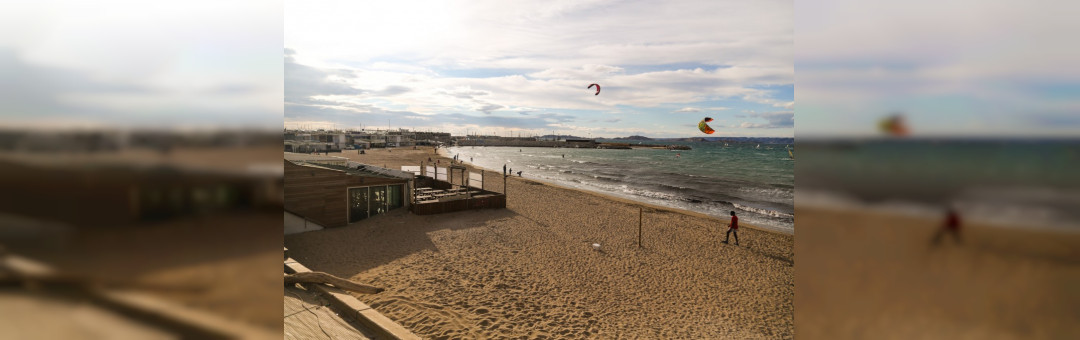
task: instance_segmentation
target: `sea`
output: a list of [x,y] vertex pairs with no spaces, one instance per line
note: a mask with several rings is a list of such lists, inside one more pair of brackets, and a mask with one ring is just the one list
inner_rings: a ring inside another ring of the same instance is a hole
[[881,138],[862,140],[797,140],[794,154],[799,163],[796,171],[799,206],[821,205],[874,210],[931,217],[944,215],[945,209],[952,208],[967,220],[1012,227],[1066,229],[1080,232],[1080,139],[1020,138],[998,139],[892,139]]
[[[787,150],[792,140],[785,144],[666,141],[632,141],[635,146],[689,145],[690,150],[669,150],[645,148],[623,149],[601,149],[514,147],[449,147],[445,153],[480,167],[501,171],[504,164],[515,172],[521,171],[524,178],[590,191],[656,205],[686,210],[726,219],[735,210],[741,222],[785,233],[794,233],[795,162]],[[607,141],[621,143],[628,141]]]

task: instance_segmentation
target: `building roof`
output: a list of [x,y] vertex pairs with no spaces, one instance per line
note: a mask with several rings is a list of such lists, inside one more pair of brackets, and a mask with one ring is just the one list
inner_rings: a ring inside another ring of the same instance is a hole
[[286,160],[298,165],[325,169],[346,172],[346,174],[373,177],[378,177],[408,180],[414,177],[413,173],[374,166],[351,161],[342,157],[301,154],[285,152],[285,160]]

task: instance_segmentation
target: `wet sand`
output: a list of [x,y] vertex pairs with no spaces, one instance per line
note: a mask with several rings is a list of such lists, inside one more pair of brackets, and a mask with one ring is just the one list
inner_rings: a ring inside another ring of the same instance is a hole
[[802,203],[797,209],[799,265],[796,270],[796,328],[800,339],[1073,339],[1080,338],[1080,271],[1080,233],[972,224],[963,226],[961,245],[946,237],[938,246],[931,246],[931,239],[943,220],[847,209],[811,208]]
[[[524,337],[535,338],[789,338],[793,336],[794,295],[793,236],[742,226],[739,246],[721,244],[727,223],[704,215],[652,206],[514,177],[508,180],[508,208],[421,216],[398,210],[344,227],[285,236],[290,255],[310,268],[386,288],[385,293],[355,296],[420,336],[435,339]],[[342,156],[370,164],[397,169],[436,157],[431,148],[378,150],[362,155],[346,151]],[[486,189],[503,192],[503,181],[499,172],[486,172]],[[643,248],[637,246],[639,207],[643,207]],[[443,166],[448,158],[438,158]]]

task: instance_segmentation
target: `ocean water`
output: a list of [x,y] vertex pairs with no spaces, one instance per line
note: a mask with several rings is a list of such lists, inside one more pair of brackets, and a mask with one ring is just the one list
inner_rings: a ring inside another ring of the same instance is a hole
[[999,140],[907,140],[798,141],[795,154],[800,166],[796,170],[800,204],[842,204],[929,216],[942,215],[946,207],[953,206],[963,216],[971,219],[1011,226],[1067,228],[1080,231],[1080,140],[1019,139]]
[[658,205],[692,211],[727,219],[730,211],[736,211],[742,222],[779,231],[791,233],[794,229],[794,163],[785,148],[787,144],[733,144],[725,147],[723,143],[711,142],[670,142],[644,141],[642,145],[662,145],[677,144],[690,146],[692,150],[669,151],[643,148],[627,150],[555,148],[481,147],[451,147],[446,150],[449,156],[458,155],[459,160],[500,172],[504,163],[515,172],[522,171],[523,177]]

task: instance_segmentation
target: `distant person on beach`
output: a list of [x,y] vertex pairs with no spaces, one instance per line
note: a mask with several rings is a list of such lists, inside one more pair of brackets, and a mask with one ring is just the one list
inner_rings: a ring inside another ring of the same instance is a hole
[[565,158],[565,154],[562,154],[562,158]]
[[474,162],[473,161],[473,159],[471,156],[470,158],[470,163]]
[[432,160],[429,156],[428,161],[428,162],[432,162]]
[[738,219],[734,211],[730,212],[731,217],[731,221],[723,243],[728,244],[730,236],[733,232],[735,235],[735,245],[739,245],[738,234],[737,236],[738,224]]
[[938,245],[946,233],[952,236],[957,244],[961,244],[960,229],[960,218],[954,208],[949,208],[946,214],[945,221],[935,234],[932,240],[932,245]]
[[507,167],[504,163],[503,170],[504,177],[507,173]]

